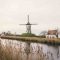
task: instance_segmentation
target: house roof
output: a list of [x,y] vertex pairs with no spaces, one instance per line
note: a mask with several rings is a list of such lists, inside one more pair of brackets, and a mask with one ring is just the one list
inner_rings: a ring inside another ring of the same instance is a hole
[[48,35],[57,35],[58,31],[56,30],[48,30]]

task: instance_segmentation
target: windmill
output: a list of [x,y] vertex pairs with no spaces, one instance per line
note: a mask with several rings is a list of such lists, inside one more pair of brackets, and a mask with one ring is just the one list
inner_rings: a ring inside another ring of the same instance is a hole
[[26,25],[26,32],[31,34],[31,25],[38,25],[36,24],[30,24],[29,19],[29,15],[27,15],[28,21],[26,24],[19,24],[22,25]]

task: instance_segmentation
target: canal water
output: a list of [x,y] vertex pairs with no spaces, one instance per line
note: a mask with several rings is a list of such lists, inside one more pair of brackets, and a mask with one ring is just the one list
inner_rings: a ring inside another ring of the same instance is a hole
[[60,60],[60,46],[52,46],[39,43],[32,43],[19,41],[13,40],[4,39],[0,39],[0,60]]

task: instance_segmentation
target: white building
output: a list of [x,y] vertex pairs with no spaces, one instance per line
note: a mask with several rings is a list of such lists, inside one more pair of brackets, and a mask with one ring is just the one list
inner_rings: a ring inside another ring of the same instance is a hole
[[48,30],[48,32],[46,36],[46,38],[58,38],[58,31],[56,30]]

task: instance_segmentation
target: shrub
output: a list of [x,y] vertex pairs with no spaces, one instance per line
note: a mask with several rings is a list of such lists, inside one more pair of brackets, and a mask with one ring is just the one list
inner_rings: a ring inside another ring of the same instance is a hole
[[33,37],[37,35],[30,33],[24,33],[22,34],[21,35],[21,36],[26,37]]

